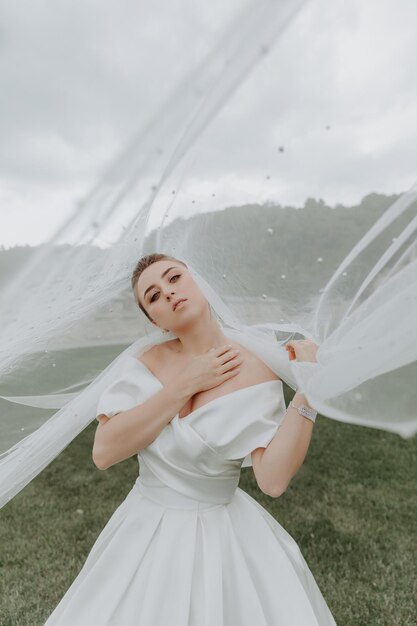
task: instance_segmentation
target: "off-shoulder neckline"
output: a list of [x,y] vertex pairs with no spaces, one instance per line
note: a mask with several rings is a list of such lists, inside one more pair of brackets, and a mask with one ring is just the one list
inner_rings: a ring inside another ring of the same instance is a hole
[[[184,421],[193,416],[201,410],[218,401],[226,398],[229,396],[233,396],[236,394],[264,386],[270,384],[274,384],[278,383],[282,386],[282,379],[274,379],[257,383],[238,389],[232,391],[217,397],[202,405],[185,416],[180,417],[178,412],[176,416],[179,420]],[[159,386],[163,387],[162,383],[157,376],[151,372],[149,368],[139,359],[135,356],[129,355],[132,359],[144,369],[159,385]]]

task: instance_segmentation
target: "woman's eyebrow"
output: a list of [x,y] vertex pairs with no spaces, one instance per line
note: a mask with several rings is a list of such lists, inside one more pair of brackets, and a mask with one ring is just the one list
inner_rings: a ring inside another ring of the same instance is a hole
[[[161,276],[161,280],[171,269],[174,269],[179,266],[174,266],[170,267],[163,272]],[[157,285],[153,284],[146,289],[143,295],[143,299],[145,299],[147,293],[154,287]]]

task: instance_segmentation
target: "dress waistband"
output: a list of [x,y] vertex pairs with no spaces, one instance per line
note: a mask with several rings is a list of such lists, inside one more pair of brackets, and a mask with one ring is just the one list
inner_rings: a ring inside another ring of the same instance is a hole
[[135,483],[134,487],[137,491],[157,504],[165,508],[196,510],[202,510],[224,506],[227,502],[214,503],[192,498],[166,485],[155,476],[147,473],[146,477],[139,475]]

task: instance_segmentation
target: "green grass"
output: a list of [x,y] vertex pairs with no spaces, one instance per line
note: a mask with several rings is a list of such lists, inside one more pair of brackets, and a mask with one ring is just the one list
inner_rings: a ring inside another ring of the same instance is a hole
[[[372,429],[343,424],[318,416],[307,459],[284,495],[276,499],[265,496],[258,488],[251,468],[243,469],[240,486],[263,505],[297,541],[339,626],[416,626],[416,534],[417,502],[415,485],[417,440],[404,440],[395,435]],[[57,604],[80,570],[95,540],[113,512],[130,490],[137,476],[137,462],[134,457],[103,472],[96,469],[90,456],[96,424],[92,423],[28,486],[0,511],[1,560],[0,565],[0,626],[41,626]],[[286,388],[287,401],[291,396]]]

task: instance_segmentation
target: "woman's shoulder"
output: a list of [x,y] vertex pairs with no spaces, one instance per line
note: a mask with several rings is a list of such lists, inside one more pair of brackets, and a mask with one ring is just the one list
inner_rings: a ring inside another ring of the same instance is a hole
[[247,384],[254,384],[276,380],[280,380],[280,377],[259,357],[244,346],[237,344],[238,349],[240,350],[244,360],[244,365],[241,369],[241,373],[247,377]]
[[136,359],[140,361],[152,372],[158,372],[162,364],[166,363],[167,356],[172,356],[175,352],[175,347],[178,343],[178,339],[174,339],[162,343],[154,345],[139,356],[136,355]]

